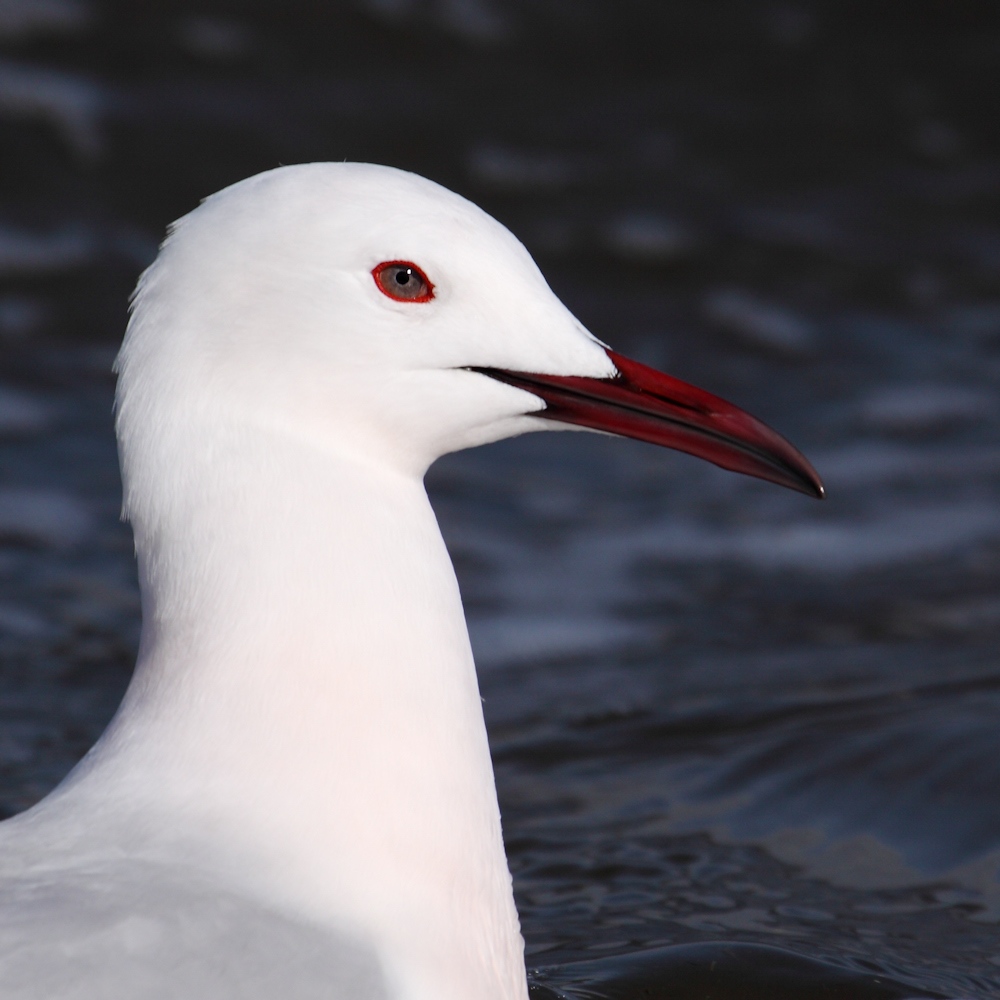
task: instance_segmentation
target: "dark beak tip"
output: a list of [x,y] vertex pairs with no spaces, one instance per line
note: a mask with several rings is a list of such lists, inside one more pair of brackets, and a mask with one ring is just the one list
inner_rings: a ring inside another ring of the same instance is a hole
[[803,494],[819,500],[826,500],[826,488],[820,477],[809,462],[802,455],[797,454],[799,461],[794,463],[789,470],[789,474],[785,484]]
[[798,491],[815,499],[822,500],[826,499],[826,487],[819,475],[808,461],[799,455],[802,464],[797,463],[793,466],[792,473],[794,480],[794,488]]
[[802,480],[802,492],[818,500],[826,500],[826,487],[816,470],[805,456],[801,456],[802,466],[797,471]]

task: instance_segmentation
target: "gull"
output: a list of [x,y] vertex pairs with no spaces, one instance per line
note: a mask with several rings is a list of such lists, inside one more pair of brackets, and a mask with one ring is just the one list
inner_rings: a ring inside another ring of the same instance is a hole
[[156,260],[141,277],[117,365],[116,423],[127,517],[134,533],[142,603],[142,632],[135,672],[122,704],[102,737],[64,781],[34,808],[0,824],[0,994],[7,1000],[527,1000],[525,966],[475,668],[456,578],[422,481],[428,466],[443,454],[530,431],[581,428],[640,438],[817,496],[823,487],[807,461],[772,429],[716,397],[620,355],[592,336],[555,296],[520,241],[474,204],[430,181],[394,168],[356,163],[316,163],[274,169],[220,191],[172,226]]

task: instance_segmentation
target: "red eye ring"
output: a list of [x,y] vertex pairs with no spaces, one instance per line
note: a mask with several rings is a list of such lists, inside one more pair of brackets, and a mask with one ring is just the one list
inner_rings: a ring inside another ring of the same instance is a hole
[[434,286],[420,267],[409,261],[394,260],[380,263],[371,272],[376,285],[381,292],[395,301],[411,303],[427,302],[434,298]]

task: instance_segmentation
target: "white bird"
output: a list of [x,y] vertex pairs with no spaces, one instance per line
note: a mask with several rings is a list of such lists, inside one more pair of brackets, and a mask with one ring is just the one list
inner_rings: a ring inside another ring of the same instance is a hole
[[772,431],[723,401],[617,355],[589,334],[551,292],[526,250],[505,228],[465,199],[415,175],[385,167],[340,162],[279,168],[226,188],[174,225],[158,257],[140,280],[118,361],[117,422],[126,514],[134,531],[142,599],[142,635],[136,671],[119,711],[95,747],[56,790],[30,811],[0,824],[0,994],[7,1000],[263,1000],[526,1000],[525,968],[474,664],[455,575],[421,480],[430,463],[445,453],[528,431],[575,425],[651,440],[817,495],[823,490],[806,460]]

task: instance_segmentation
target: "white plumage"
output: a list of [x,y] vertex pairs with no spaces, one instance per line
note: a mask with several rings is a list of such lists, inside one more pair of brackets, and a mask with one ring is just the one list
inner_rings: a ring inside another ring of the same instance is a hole
[[[478,689],[457,583],[421,480],[429,464],[446,452],[545,427],[543,396],[469,368],[609,380],[617,371],[608,353],[556,299],[519,241],[474,205],[434,184],[395,169],[357,164],[317,164],[273,170],[217,193],[174,226],[157,260],[142,277],[118,365],[117,424],[128,516],[136,536],[144,626],[136,673],[119,712],[97,745],[57,790],[32,810],[0,825],[0,993],[7,1000],[339,998],[365,1000],[526,1000],[525,969]],[[396,260],[415,261],[435,284],[431,302],[396,301],[378,289],[371,269]]]

